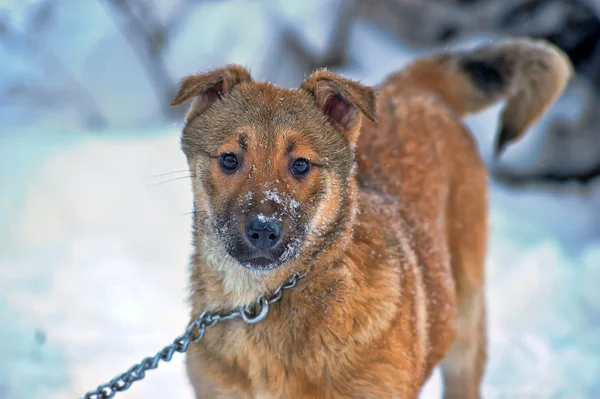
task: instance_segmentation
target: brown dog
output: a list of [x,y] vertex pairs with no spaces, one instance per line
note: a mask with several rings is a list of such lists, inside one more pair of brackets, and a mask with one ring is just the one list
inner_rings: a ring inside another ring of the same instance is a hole
[[223,322],[208,330],[203,340],[191,346],[186,361],[197,398],[415,398],[436,365],[442,365],[446,398],[478,398],[486,357],[483,276],[487,229],[487,173],[471,136],[460,120],[462,116],[480,111],[501,99],[507,99],[496,149],[498,153],[509,143],[521,137],[563,90],[572,72],[566,55],[545,42],[520,39],[494,44],[468,52],[440,54],[420,59],[388,79],[375,90],[324,70],[313,73],[296,90],[282,89],[265,82],[254,82],[245,68],[233,65],[183,79],[173,106],[194,98],[183,128],[182,144],[193,178],[195,215],[193,235],[196,250],[192,262],[192,319],[204,310],[225,311],[252,303],[257,295],[271,292],[296,271],[309,273],[274,306],[265,320],[253,326],[239,321]]

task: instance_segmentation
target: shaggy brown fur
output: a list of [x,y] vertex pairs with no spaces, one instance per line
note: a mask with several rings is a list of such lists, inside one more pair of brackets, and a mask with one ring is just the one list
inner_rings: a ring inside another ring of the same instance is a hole
[[[266,320],[254,326],[237,321],[223,322],[208,330],[203,341],[191,346],[187,359],[188,374],[198,398],[415,398],[436,365],[442,364],[446,398],[478,398],[485,360],[484,262],[487,231],[487,174],[473,139],[459,119],[466,114],[482,110],[498,100],[507,99],[496,150],[519,138],[562,91],[572,71],[565,54],[543,42],[520,39],[491,45],[469,52],[440,54],[418,60],[380,85],[377,91],[327,71],[317,71],[293,91],[253,80],[244,68],[234,65],[184,79],[173,106],[194,98],[183,129],[182,146],[194,178],[194,241],[196,250],[192,262],[192,319],[205,309],[226,311],[252,302],[256,296],[273,290],[293,273],[307,271],[309,275],[272,308]],[[258,216],[281,224],[283,235],[281,245],[259,254],[244,240],[244,226]],[[233,154],[239,160],[235,172],[226,172],[220,164],[223,154]],[[310,160],[310,172],[300,176],[289,171],[298,158]]]

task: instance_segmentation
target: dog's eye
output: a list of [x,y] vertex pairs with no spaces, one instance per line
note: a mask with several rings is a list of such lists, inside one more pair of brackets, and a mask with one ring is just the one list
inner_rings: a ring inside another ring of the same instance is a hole
[[230,173],[235,172],[239,167],[239,163],[237,158],[235,154],[229,153],[224,153],[226,154],[222,154],[219,158],[219,161],[220,165],[225,172]]
[[310,164],[308,160],[304,158],[299,158],[295,160],[291,166],[291,170],[292,174],[297,175],[302,175],[306,174],[309,170],[310,168]]

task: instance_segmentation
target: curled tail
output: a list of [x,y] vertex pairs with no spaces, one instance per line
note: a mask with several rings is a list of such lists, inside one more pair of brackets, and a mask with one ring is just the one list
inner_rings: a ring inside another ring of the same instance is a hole
[[495,152],[496,157],[500,155],[507,145],[521,138],[528,129],[547,109],[555,101],[565,88],[572,74],[572,66],[568,56],[555,46],[545,41],[526,38],[517,38],[494,43],[469,51],[442,53],[418,59],[403,70],[401,75],[420,87],[435,91],[452,108],[461,116],[479,112],[501,100],[507,100],[502,116],[500,130],[496,139]]

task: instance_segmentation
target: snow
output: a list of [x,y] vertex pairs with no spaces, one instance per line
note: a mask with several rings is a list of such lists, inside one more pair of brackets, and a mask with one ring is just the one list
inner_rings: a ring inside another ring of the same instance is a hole
[[[264,199],[260,200],[261,204],[268,201],[272,201],[279,205],[283,205],[282,209],[278,217],[276,212],[271,217],[278,220],[281,220],[283,214],[287,214],[292,217],[298,216],[296,209],[301,205],[292,195],[286,193],[280,194],[279,190],[276,186],[275,188],[266,190],[262,193],[264,194]],[[279,185],[280,181],[277,179],[274,183],[275,185]]]
[[268,190],[264,191],[265,199],[266,200],[261,200],[261,204],[262,203],[266,201],[272,201],[276,203],[276,204],[280,204],[284,203],[280,196],[277,188],[272,189],[274,190]]
[[[185,180],[152,187],[153,175],[185,168],[185,161],[180,154],[176,133],[159,139],[123,140],[116,131],[114,136],[61,146],[29,170],[13,169],[16,156],[29,151],[20,147],[25,139],[18,137],[2,137],[2,171],[13,170],[15,183],[8,185],[1,198],[2,222],[0,229],[0,349],[0,378],[6,399],[76,397],[169,343],[187,324],[187,265],[190,252],[190,216],[181,216],[191,209],[190,189]],[[153,383],[140,385],[135,391],[138,397],[170,397],[169,385],[181,386],[183,399],[187,388],[181,358],[177,358],[152,376]],[[39,330],[46,336],[43,345],[34,339]],[[28,134],[28,139],[38,138],[43,142],[42,134]]]
[[[158,105],[123,40],[114,31],[96,5],[61,10],[61,31],[51,35],[78,75],[99,98],[101,107],[112,116],[110,132],[88,132],[70,112],[44,115],[31,121],[26,113],[2,112],[0,142],[0,399],[54,399],[79,396],[162,348],[183,331],[188,321],[187,287],[192,201],[186,161],[179,148],[179,125],[166,127],[157,124]],[[484,385],[485,398],[600,398],[600,219],[600,181],[592,185],[539,186],[518,191],[491,184],[491,237],[486,265],[489,332],[489,360]],[[254,3],[235,1],[230,6],[209,2],[198,8],[180,31],[171,52],[170,70],[177,76],[229,62],[247,64],[258,78],[267,78],[266,71],[282,73],[274,82],[297,87],[302,77],[285,75],[284,66],[271,70],[265,58],[285,66],[287,61],[267,55],[277,47],[277,27],[272,24],[276,16],[305,32],[306,41],[317,50],[325,47],[321,39],[331,13],[317,0],[302,8],[294,2],[267,0]],[[419,54],[367,25],[359,22],[352,31],[351,52],[354,63],[341,73],[372,85]],[[192,398],[180,354],[161,366],[117,398]],[[467,121],[479,142],[482,154],[489,161],[501,104]],[[536,164],[535,148],[548,116],[533,133],[505,154],[507,165]],[[437,371],[420,397],[438,398],[442,388]],[[571,114],[578,99],[564,99],[552,115]],[[300,205],[292,198],[284,198],[273,189],[266,194],[269,200],[287,201],[291,214]],[[87,29],[77,28],[83,11],[96,17],[84,18]],[[470,46],[487,38],[477,38],[460,46]],[[87,33],[74,36],[68,26]],[[9,68],[0,73],[0,81],[10,74]],[[261,12],[271,3],[272,15]],[[218,25],[202,23],[218,19]],[[15,60],[11,67],[20,68]]]

